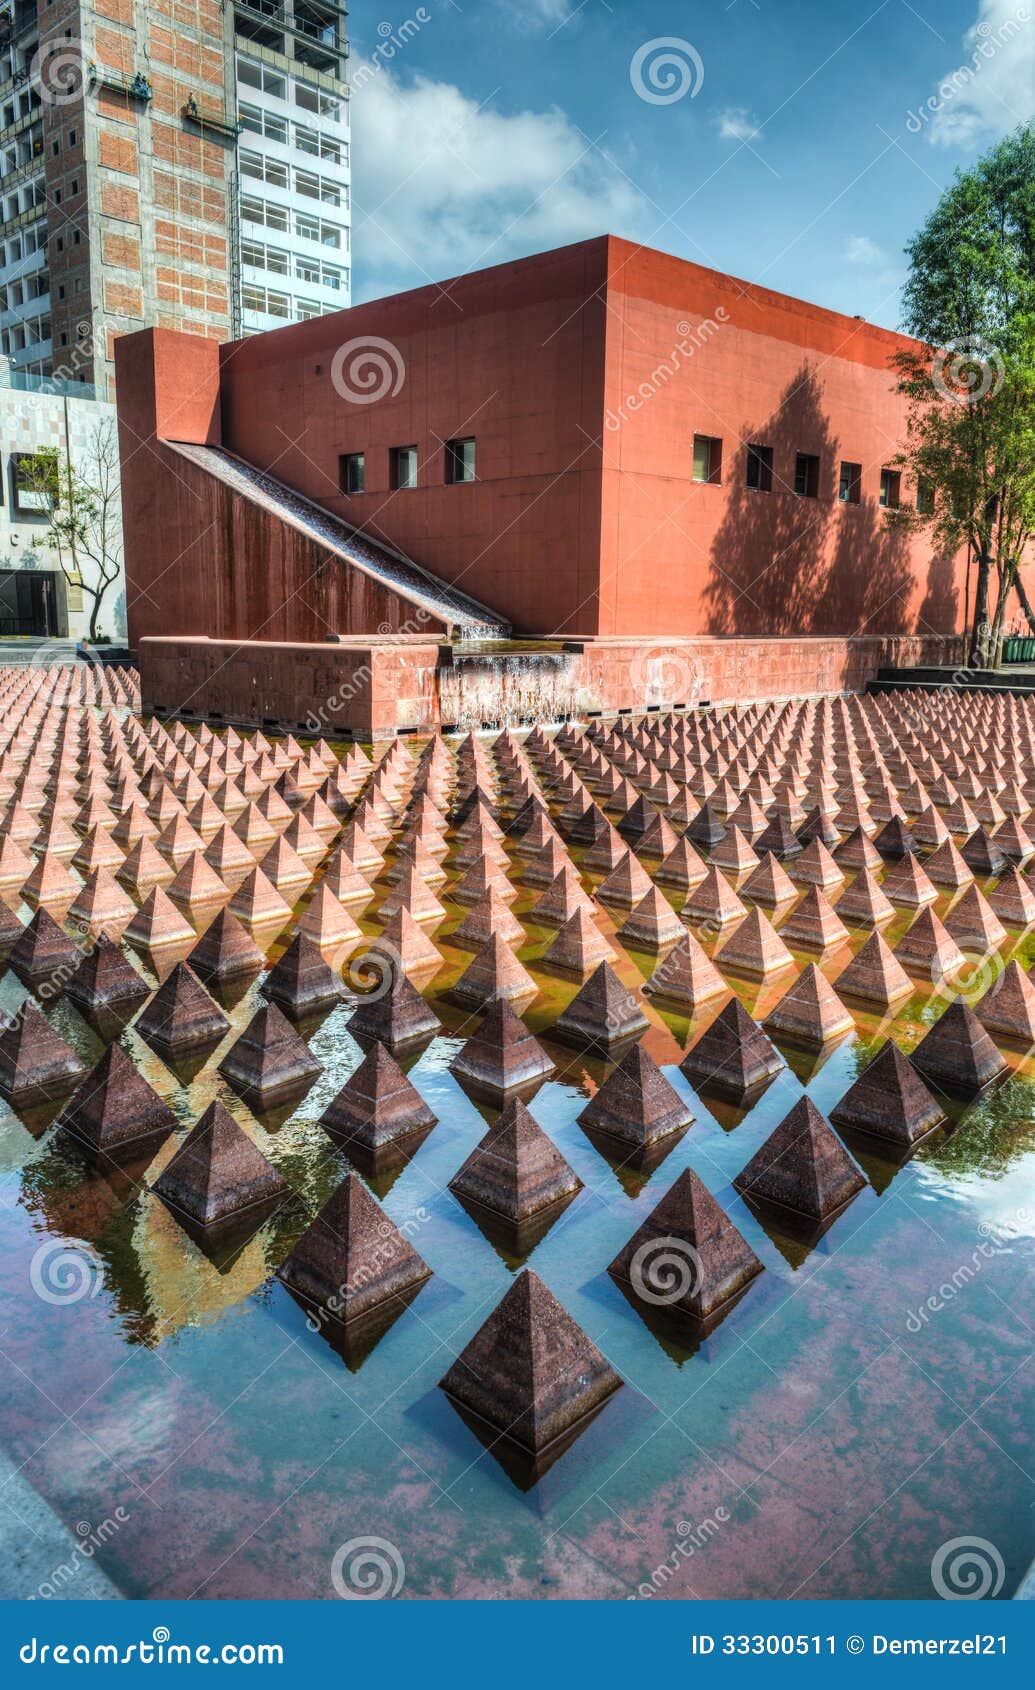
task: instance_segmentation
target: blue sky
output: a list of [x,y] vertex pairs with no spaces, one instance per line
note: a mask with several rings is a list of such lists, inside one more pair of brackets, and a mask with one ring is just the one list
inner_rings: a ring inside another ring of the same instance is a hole
[[1035,0],[715,0],[707,5],[654,0],[401,0],[355,0],[350,10],[353,148],[354,298],[362,300],[604,232],[622,235],[793,294],[897,328],[905,242],[960,167],[1035,111]]

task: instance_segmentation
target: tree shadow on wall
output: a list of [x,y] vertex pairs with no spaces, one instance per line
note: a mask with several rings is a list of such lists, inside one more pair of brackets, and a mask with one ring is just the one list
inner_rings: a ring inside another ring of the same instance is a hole
[[[713,542],[709,578],[703,596],[708,632],[715,635],[750,634],[783,635],[906,632],[910,626],[909,601],[915,585],[907,530],[891,521],[872,496],[844,505],[838,499],[842,447],[824,411],[822,387],[815,369],[805,362],[785,389],[776,409],[765,419],[743,424],[739,441],[724,456],[722,475],[729,488],[727,511]],[[746,487],[745,445],[758,444],[772,450],[772,490],[767,492]],[[818,496],[799,496],[794,491],[795,463],[798,452],[819,457]],[[864,465],[864,478],[873,481],[874,467]],[[857,462],[850,444],[843,456]]]

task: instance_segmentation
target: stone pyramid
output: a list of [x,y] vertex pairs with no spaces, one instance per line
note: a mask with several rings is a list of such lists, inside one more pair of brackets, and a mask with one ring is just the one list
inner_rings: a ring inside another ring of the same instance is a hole
[[366,1319],[383,1305],[403,1299],[431,1276],[429,1267],[364,1186],[359,1176],[350,1172],[324,1205],[278,1271],[278,1277],[303,1300],[333,1320],[345,1323]]
[[531,1268],[525,1268],[440,1381],[443,1390],[466,1410],[524,1449],[537,1455],[572,1433],[622,1385],[621,1378]]
[[350,1032],[358,1039],[370,1042],[380,1041],[392,1052],[413,1048],[440,1031],[442,1024],[401,968],[392,966],[386,978],[387,989],[372,992],[360,1000],[348,1023]]
[[175,1058],[209,1048],[219,1042],[229,1029],[230,1022],[185,962],[179,962],[137,1017],[134,1027],[147,1041],[161,1052]]
[[761,1088],[784,1067],[783,1059],[765,1034],[748,1013],[738,998],[734,996],[691,1047],[680,1064],[681,1071],[693,1085],[707,1089],[738,1103]]
[[14,1015],[0,1014],[0,1094],[16,1111],[64,1098],[76,1085],[84,1072],[84,1064],[76,1052],[50,1025],[29,998]]
[[867,1066],[831,1112],[830,1121],[839,1130],[854,1130],[870,1137],[886,1141],[906,1151],[945,1122],[946,1115],[908,1059],[893,1041],[889,1040]]
[[173,1110],[156,1094],[118,1043],[112,1043],[59,1113],[56,1124],[72,1135],[93,1160],[117,1162],[150,1159],[177,1126]]
[[854,1019],[828,980],[813,963],[809,963],[787,989],[783,996],[764,1019],[763,1026],[768,1033],[809,1049],[820,1049],[854,1032]]
[[151,1187],[180,1222],[203,1231],[237,1224],[258,1215],[288,1195],[290,1187],[219,1100],[212,1102]]
[[946,1092],[972,1097],[1008,1070],[1006,1062],[970,1006],[961,998],[956,998],[943,1012],[912,1053],[911,1062],[925,1080]]
[[609,1275],[630,1288],[634,1302],[651,1309],[663,1308],[701,1322],[710,1321],[763,1270],[761,1262],[694,1171],[688,1168],[677,1179],[608,1267]]
[[84,952],[66,987],[67,996],[84,1014],[104,1008],[129,1014],[150,996],[150,989],[118,947],[106,934],[102,933],[92,948]]
[[581,988],[551,1029],[552,1036],[579,1049],[594,1048],[607,1052],[620,1047],[630,1038],[637,1037],[648,1027],[649,1022],[640,1005],[639,993],[623,985],[607,962],[602,962]]
[[423,1139],[438,1119],[383,1045],[375,1044],[320,1117],[321,1124],[332,1138],[346,1150],[355,1145],[371,1151],[418,1135]]
[[505,1000],[497,1000],[487,1011],[479,1027],[467,1040],[450,1064],[450,1070],[456,1078],[468,1084],[475,1092],[502,1101],[509,1095],[531,1089],[554,1071],[554,1062]]
[[684,1131],[694,1120],[694,1115],[640,1042],[630,1048],[576,1118],[585,1130],[599,1133],[622,1144],[641,1148]]
[[511,1100],[449,1182],[451,1190],[458,1196],[490,1210],[512,1223],[526,1222],[541,1211],[568,1201],[583,1187],[581,1181],[520,1099]]
[[256,1011],[249,1023],[219,1063],[219,1072],[244,1096],[257,1107],[265,1108],[308,1089],[322,1071],[322,1066],[276,1004],[272,1002]]
[[850,1202],[867,1183],[838,1138],[808,1096],[802,1096],[732,1182],[739,1193],[761,1207],[788,1210],[813,1222],[825,1222]]
[[189,965],[201,980],[224,982],[251,976],[262,968],[264,956],[247,928],[227,909],[221,909],[188,954]]

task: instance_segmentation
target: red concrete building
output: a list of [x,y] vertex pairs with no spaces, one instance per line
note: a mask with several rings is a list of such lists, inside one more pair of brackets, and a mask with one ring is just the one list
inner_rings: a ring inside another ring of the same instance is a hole
[[[889,331],[606,236],[224,346],[160,330],[124,337],[117,348],[130,632],[141,657],[146,701],[160,707],[357,731],[674,704],[860,685],[883,662],[953,658],[963,599],[961,572],[903,519],[924,495],[897,465],[905,419],[889,361],[903,340]],[[472,652],[463,636],[539,642],[540,651]]]

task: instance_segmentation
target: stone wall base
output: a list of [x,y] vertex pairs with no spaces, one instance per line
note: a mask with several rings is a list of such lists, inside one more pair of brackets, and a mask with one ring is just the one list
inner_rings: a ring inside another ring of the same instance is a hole
[[958,664],[963,646],[959,637],[877,636],[854,638],[703,638],[670,642],[612,639],[457,648],[400,637],[345,643],[232,642],[193,637],[143,638],[138,649],[145,712],[367,740],[438,728],[460,730],[571,719],[862,690],[880,668]]

